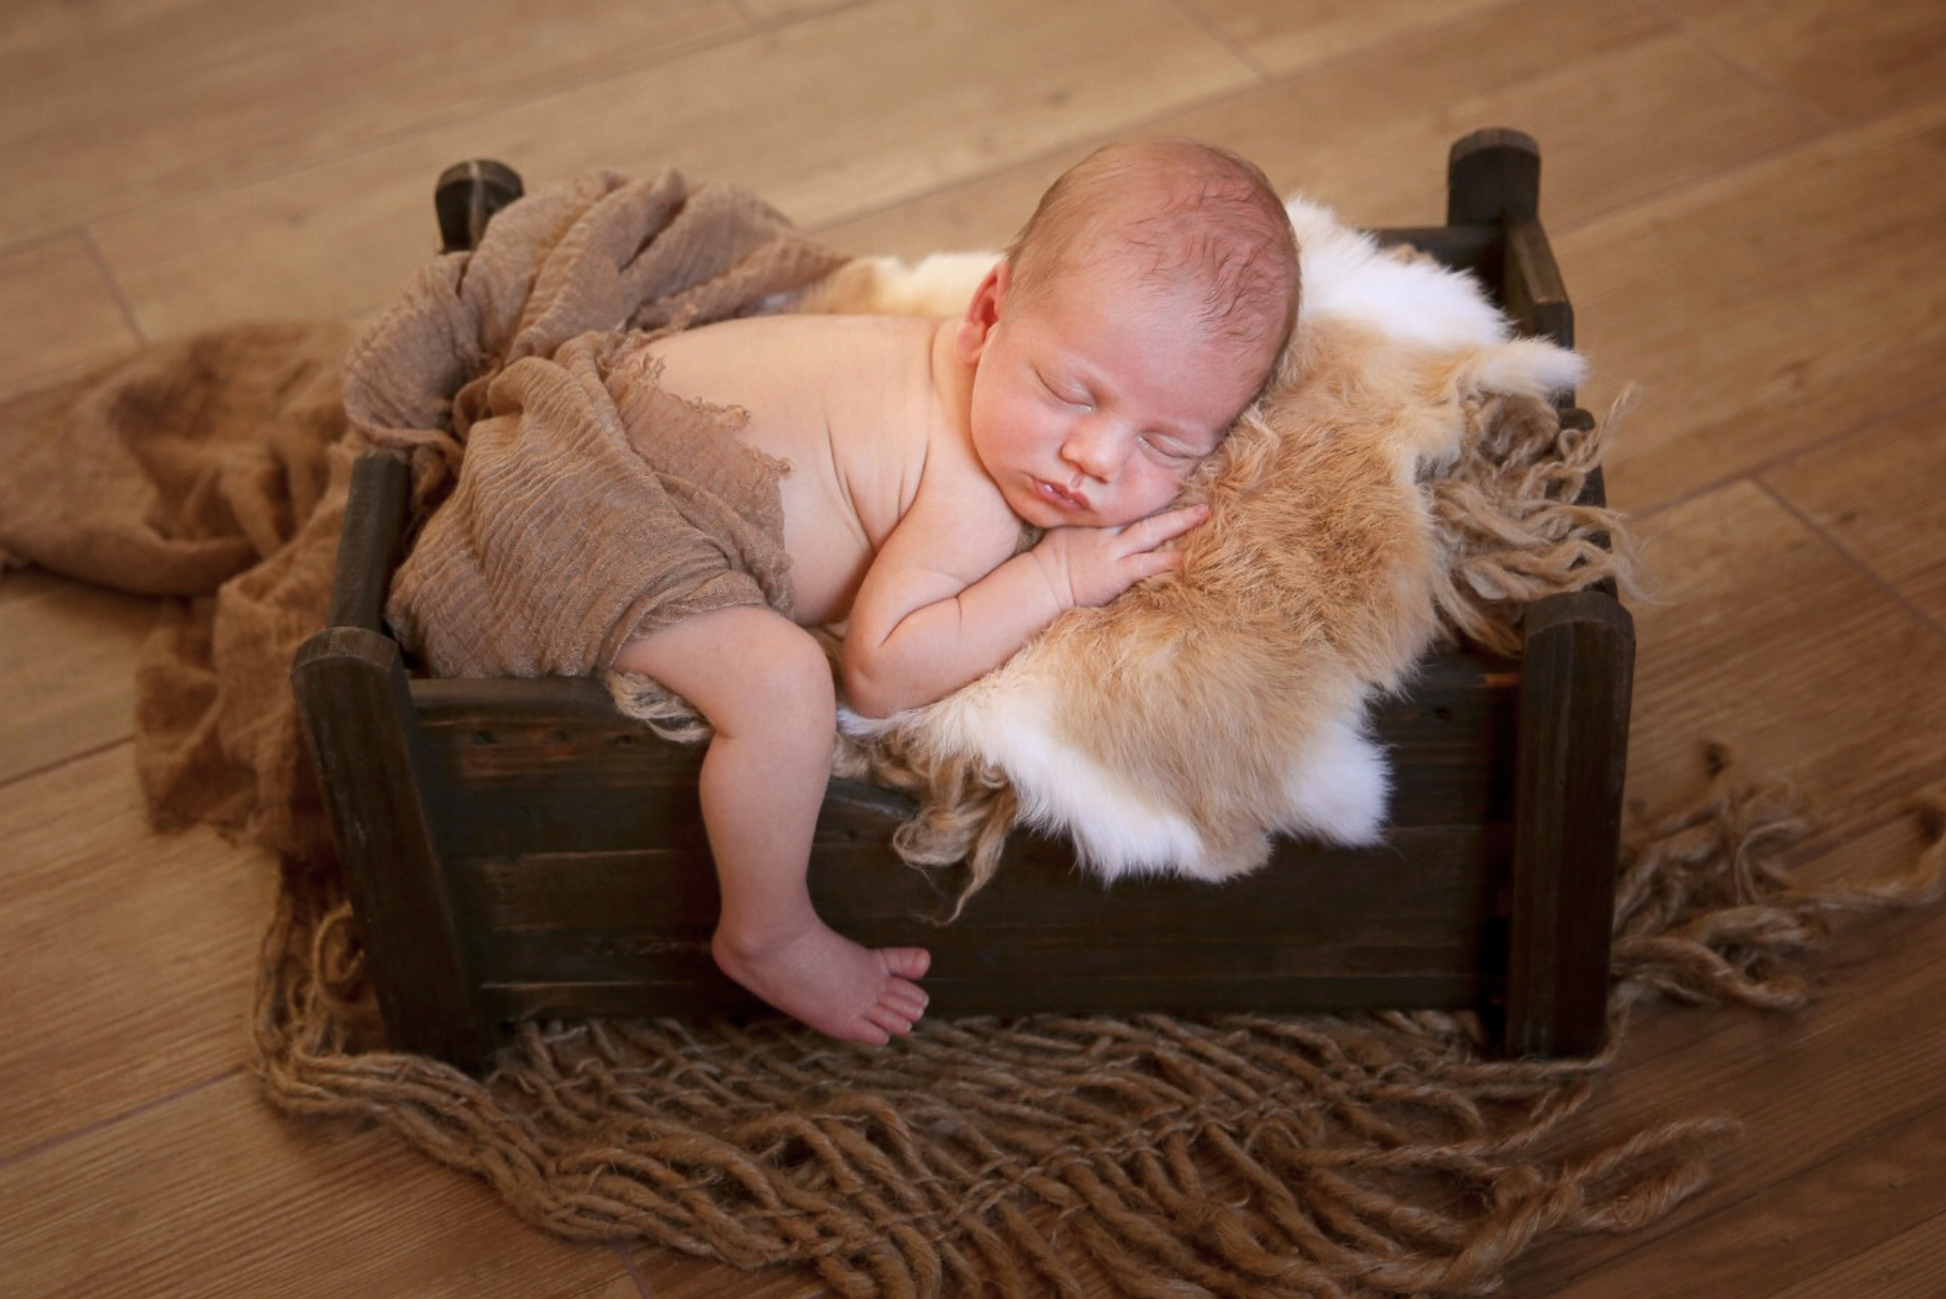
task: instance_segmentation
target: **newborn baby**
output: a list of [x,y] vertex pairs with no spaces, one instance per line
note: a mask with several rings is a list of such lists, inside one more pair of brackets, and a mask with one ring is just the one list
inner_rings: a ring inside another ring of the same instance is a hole
[[[806,628],[849,618],[841,665],[845,700],[859,714],[878,717],[934,701],[998,666],[1067,608],[1098,605],[1181,562],[1167,544],[1202,522],[1202,508],[1169,508],[1187,478],[1266,384],[1291,335],[1299,302],[1296,251],[1288,217],[1262,173],[1233,154],[1175,139],[1108,146],[1061,176],[959,318],[776,315],[723,322],[646,340],[615,358],[609,373],[632,441],[654,464],[656,428],[630,417],[632,384],[738,415],[736,437],[786,470],[778,477],[791,593],[788,615],[760,599],[649,617],[622,646],[612,666],[654,678],[689,701],[713,726],[699,791],[723,902],[711,949],[722,971],[770,1004],[835,1037],[880,1044],[923,1014],[928,953],[919,948],[866,949],[830,929],[814,911],[805,882],[811,842],[828,775],[837,701],[823,650]],[[1021,550],[1022,524],[1045,530],[1037,545]]]

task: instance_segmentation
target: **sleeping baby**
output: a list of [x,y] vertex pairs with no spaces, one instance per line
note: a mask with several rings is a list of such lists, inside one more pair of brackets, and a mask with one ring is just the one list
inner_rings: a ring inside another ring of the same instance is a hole
[[[840,667],[847,706],[873,718],[932,702],[995,668],[1068,608],[1099,605],[1181,563],[1171,543],[1203,520],[1203,508],[1170,508],[1187,478],[1264,388],[1291,336],[1299,295],[1296,249],[1286,211],[1254,165],[1188,140],[1113,145],[1090,156],[1054,183],[1011,250],[980,283],[962,317],[762,315],[631,342],[610,360],[605,377],[631,443],[653,467],[664,454],[657,404],[717,413],[774,479],[789,590],[737,579],[736,562],[713,543],[699,543],[672,576],[671,597],[645,605],[612,666],[651,677],[688,700],[713,727],[699,792],[723,900],[711,950],[722,971],[771,1005],[836,1038],[883,1043],[922,1016],[928,953],[918,948],[865,949],[829,928],[814,911],[805,881],[812,837],[828,776],[837,700],[825,653],[807,628],[849,619]],[[1045,531],[1022,550],[1023,524]]]

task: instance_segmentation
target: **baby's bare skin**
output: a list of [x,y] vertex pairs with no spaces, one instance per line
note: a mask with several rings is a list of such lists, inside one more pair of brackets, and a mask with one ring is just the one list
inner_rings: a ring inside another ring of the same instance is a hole
[[933,445],[965,442],[965,419],[956,376],[934,366],[945,323],[935,318],[884,316],[772,316],[730,321],[661,338],[647,350],[662,363],[661,386],[673,395],[741,409],[749,416],[740,436],[747,444],[789,465],[781,485],[796,620],[808,628],[844,619],[875,556],[911,508],[923,474],[953,474],[952,491],[969,496],[967,518],[978,534],[966,538],[969,549],[995,564],[1013,551],[1020,525],[968,453],[928,456]]
[[[1262,379],[1263,364],[1184,331],[1174,312],[1129,313],[1127,282],[1077,280],[1052,303],[1001,318],[1009,277],[1003,261],[959,321],[911,317],[764,317],[705,326],[650,343],[667,393],[747,412],[742,439],[789,465],[781,483],[796,623],[763,606],[737,606],[695,616],[625,644],[614,666],[654,677],[695,704],[715,729],[699,788],[724,902],[712,949],[721,969],[770,1004],[835,1037],[877,1043],[909,1030],[925,1009],[923,948],[866,949],[828,928],[812,908],[804,879],[835,727],[835,692],[821,649],[804,628],[849,618],[842,668],[849,705],[870,717],[932,702],[997,666],[1068,607],[1105,603],[1134,583],[1178,566],[1181,556],[1161,547],[1202,520],[1203,509],[1164,509]],[[1017,554],[1023,520],[1048,530],[1036,548]]]

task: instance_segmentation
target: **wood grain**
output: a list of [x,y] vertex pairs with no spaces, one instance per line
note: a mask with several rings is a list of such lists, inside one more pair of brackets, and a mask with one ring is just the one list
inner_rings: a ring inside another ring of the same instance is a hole
[[0,844],[5,844],[7,902],[0,915],[0,1036],[0,1160],[235,1067],[243,1060],[257,947],[274,898],[275,870],[263,853],[225,843],[206,828],[165,837],[150,836],[126,745],[0,787]]
[[1707,44],[1814,112],[1852,123],[1936,98],[1946,79],[1946,10],[1932,0],[1875,0],[1867,5],[1838,0],[1689,0],[1679,7],[1685,23]]
[[[1738,1236],[1714,1222],[1718,1214],[1754,1205],[1780,1187],[1802,1180],[1801,1194],[1813,1200],[1836,1195],[1826,1182],[1842,1176],[1831,1161],[1881,1148],[1883,1134],[1946,1107],[1946,1034],[1912,1029],[1931,1020],[1946,959],[1946,917],[1935,914],[1895,944],[1881,944],[1873,933],[1849,934],[1836,960],[1821,964],[1815,1004],[1800,1016],[1765,1015],[1754,1011],[1709,1011],[1713,1030],[1695,1050],[1662,1054],[1637,1063],[1629,1046],[1602,1088],[1598,1105],[1570,1124],[1562,1140],[1569,1145],[1596,1129],[1621,1131],[1704,1114],[1731,1116],[1745,1124],[1744,1139],[1719,1155],[1712,1184],[1665,1219],[1634,1234],[1552,1242],[1516,1266],[1509,1294],[1564,1299],[1620,1295],[1645,1291],[1607,1288],[1608,1271],[1623,1254],[1655,1254],[1684,1237],[1729,1246]],[[1759,1275],[1732,1293],[1770,1296],[1777,1292]],[[1645,1258],[1636,1277],[1684,1275]]]
[[1946,1202],[1946,1108],[1935,1107],[1910,1118],[1881,1126],[1858,1145],[1806,1175],[1783,1181],[1713,1215],[1709,1233],[1682,1233],[1673,1240],[1635,1247],[1558,1293],[1565,1299],[1632,1299],[1656,1292],[1659,1279],[1680,1274],[1695,1293],[1789,1293],[1798,1281],[1819,1282],[1809,1296],[1882,1295],[1886,1291],[1838,1283],[1838,1276],[1882,1247],[1893,1247],[1915,1228],[1936,1233],[1939,1206]]
[[9,307],[0,317],[0,395],[60,379],[123,354],[140,341],[83,236],[67,233],[0,253],[0,297]]
[[1504,0],[1410,0],[1382,5],[1345,4],[1337,0],[1191,0],[1217,30],[1264,68],[1283,75],[1423,30],[1438,27],[1488,8]]
[[429,122],[465,120],[489,109],[647,66],[681,49],[748,30],[727,0],[560,0],[542,12],[515,0],[428,0],[405,6],[386,0],[337,0],[276,12],[245,0],[177,0],[39,13],[0,49],[0,74],[9,88],[0,110],[0,152],[35,183],[0,189],[0,244],[269,176],[379,142]]
[[1626,382],[1645,385],[1648,399],[1620,437],[1607,469],[1611,502],[1641,513],[1930,399],[1946,387],[1946,276],[1913,272],[1946,200],[1946,151],[1931,135],[1946,123],[1946,105],[1935,104],[1888,122],[1815,140],[1567,233],[1556,242],[1595,374],[1582,399],[1597,410]]
[[[1422,225],[1442,220],[1444,155],[1455,135],[1481,125],[1518,125],[1538,136],[1543,150],[1542,207],[1550,230],[1559,231],[1806,137],[1811,130],[1800,117],[1661,22],[1631,5],[1545,0],[1490,7],[1441,27],[1337,60],[1304,77],[1286,78],[1160,118],[1144,129],[1214,140],[1259,162],[1283,191],[1301,190],[1332,204],[1349,220],[1366,225]],[[1009,240],[1047,183],[1098,139],[819,230],[846,251],[914,256],[942,248],[995,247]],[[1674,134],[1657,129],[1679,115],[1685,128]]]
[[[883,2],[834,12],[630,75],[419,130],[342,158],[185,202],[164,223],[133,216],[100,223],[97,235],[146,331],[161,338],[221,320],[264,315],[351,315],[383,301],[433,249],[428,200],[434,178],[448,163],[474,156],[497,156],[536,185],[601,166],[647,176],[672,163],[696,178],[733,179],[750,186],[802,223],[824,222],[1252,81],[1249,69],[1166,0],[1135,0],[1104,28],[1086,6],[1047,6],[1035,0],[997,0],[982,6],[916,6]],[[819,130],[803,130],[806,105],[814,102]]]
[[1770,470],[1761,480],[1826,537],[1910,602],[1937,627],[1946,630],[1946,511],[1941,510],[1941,485],[1946,482],[1945,404],[1931,403]]
[[8,1294],[16,1299],[62,1296],[251,1295],[433,1299],[539,1299],[591,1295],[620,1299],[635,1292],[616,1254],[602,1245],[564,1242],[518,1222],[483,1183],[443,1168],[409,1150],[391,1134],[340,1124],[293,1122],[264,1106],[250,1077],[235,1074],[0,1169],[0,1198],[10,1207],[0,1226]]
[[1752,772],[1771,772],[1794,779],[1825,822],[1825,842],[1886,818],[1901,804],[1920,774],[1946,772],[1946,640],[1760,488],[1740,482],[1658,515],[1650,540],[1654,598],[1637,604],[1638,658],[1628,786],[1630,802],[1650,809],[1666,807],[1697,777],[1701,740],[1727,744]]
[[0,712],[0,782],[127,738],[133,733],[135,698],[133,675],[136,653],[158,615],[153,601],[63,581],[35,571],[0,572],[0,641],[10,652],[0,656],[0,697],[9,702]]

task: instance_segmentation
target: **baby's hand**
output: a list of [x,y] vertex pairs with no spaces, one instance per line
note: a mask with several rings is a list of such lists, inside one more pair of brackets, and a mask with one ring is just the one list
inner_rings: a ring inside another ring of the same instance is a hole
[[1031,552],[1040,563],[1063,607],[1092,607],[1108,603],[1137,582],[1182,566],[1182,552],[1158,550],[1160,546],[1190,530],[1208,517],[1208,506],[1194,505],[1165,511],[1120,527],[1071,527],[1051,529]]

